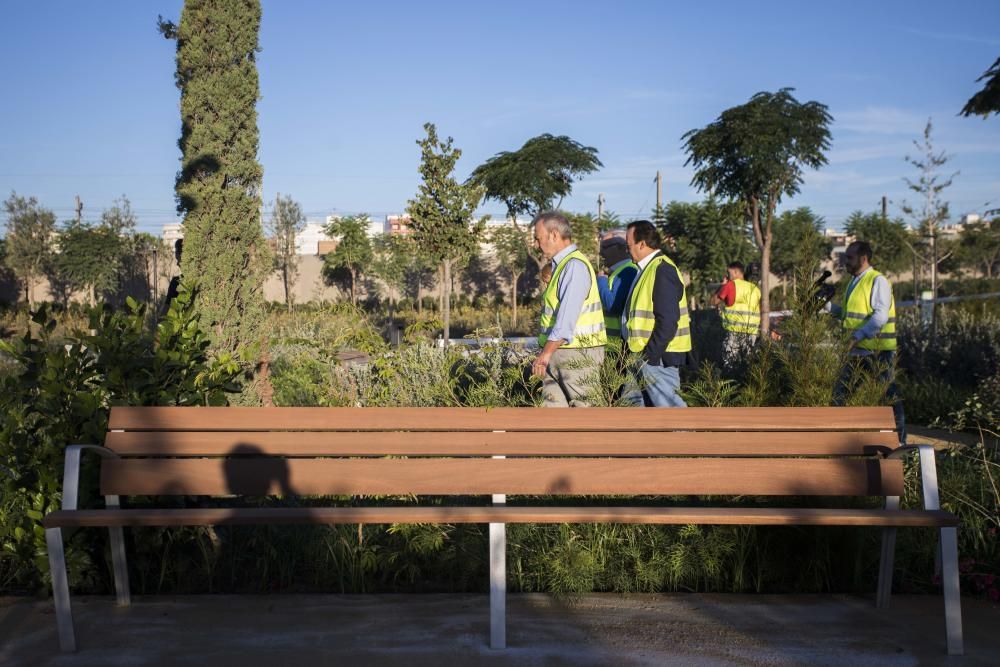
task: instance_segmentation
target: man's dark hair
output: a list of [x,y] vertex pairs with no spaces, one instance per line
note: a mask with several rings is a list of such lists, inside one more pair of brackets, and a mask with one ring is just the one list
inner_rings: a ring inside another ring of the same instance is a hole
[[871,263],[873,256],[873,250],[870,244],[864,241],[853,241],[847,248],[847,250],[853,250],[857,255],[866,257],[869,263]]
[[741,273],[745,272],[744,266],[741,262],[733,261],[728,264],[726,268],[733,269],[738,269]]
[[637,220],[628,224],[627,230],[632,230],[634,241],[637,242],[644,241],[648,247],[654,249],[661,249],[661,238],[658,230],[649,220]]

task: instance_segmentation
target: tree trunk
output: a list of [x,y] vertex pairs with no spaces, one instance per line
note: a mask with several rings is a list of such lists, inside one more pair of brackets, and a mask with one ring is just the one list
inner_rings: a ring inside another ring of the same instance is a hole
[[417,305],[416,309],[418,313],[422,313],[421,278],[418,274],[417,278],[416,293]]
[[351,281],[350,288],[352,305],[356,305],[357,301],[356,298],[356,269],[350,269]]
[[[443,307],[442,311],[443,329],[444,345],[448,346],[450,337],[450,294],[446,293],[443,297]],[[444,279],[443,280],[442,291],[450,292],[451,276],[450,270],[452,260],[444,260],[442,267]]]
[[512,327],[516,328],[518,323],[517,284],[520,273],[513,273],[511,286],[512,290]]
[[292,305],[289,282],[287,258],[285,258],[282,269],[283,283],[287,309],[290,314],[292,310]]
[[[775,197],[771,195],[768,199],[766,218],[766,227],[761,230],[762,251],[761,260],[761,337],[768,338],[770,329],[770,268],[772,237],[772,227],[775,204]],[[757,214],[759,219],[759,206],[756,206]]]

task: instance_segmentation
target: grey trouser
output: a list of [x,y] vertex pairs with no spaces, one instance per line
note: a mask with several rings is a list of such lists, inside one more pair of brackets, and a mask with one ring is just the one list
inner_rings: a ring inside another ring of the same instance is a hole
[[588,397],[596,390],[596,384],[599,380],[599,371],[604,359],[605,352],[604,347],[558,349],[553,353],[543,380],[542,389],[544,407],[589,407]]

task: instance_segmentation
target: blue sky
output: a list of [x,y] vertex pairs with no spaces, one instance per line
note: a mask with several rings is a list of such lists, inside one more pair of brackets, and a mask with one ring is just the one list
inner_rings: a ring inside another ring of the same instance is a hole
[[[744,102],[756,91],[795,87],[797,98],[827,103],[834,118],[830,164],[807,175],[803,192],[782,207],[810,206],[836,228],[853,209],[875,210],[883,193],[890,198],[892,214],[908,195],[902,178],[916,173],[904,160],[929,117],[934,118],[936,146],[954,156],[949,166],[960,173],[946,194],[955,216],[1000,204],[1000,117],[965,119],[955,115],[980,85],[974,81],[1000,54],[1000,2],[617,2],[320,2],[264,0],[261,37],[259,125],[265,201],[280,192],[297,198],[311,217],[334,212],[399,212],[416,191],[421,124],[431,120],[464,151],[457,170],[462,178],[485,159],[541,133],[564,134],[598,149],[605,168],[578,183],[564,208],[595,211],[597,194],[603,192],[607,207],[627,218],[647,214],[655,201],[653,178],[658,168],[665,178],[665,199],[696,200],[680,139],[685,131],[708,124],[725,108]],[[123,193],[133,201],[143,229],[154,231],[174,218],[173,180],[178,165],[179,91],[173,86],[174,45],[156,34],[156,15],[177,20],[182,2],[153,0],[74,2],[0,0],[0,91],[0,194],[34,195],[63,219],[71,216],[74,195],[81,195],[89,219]],[[502,206],[487,203],[483,211],[503,215]]]

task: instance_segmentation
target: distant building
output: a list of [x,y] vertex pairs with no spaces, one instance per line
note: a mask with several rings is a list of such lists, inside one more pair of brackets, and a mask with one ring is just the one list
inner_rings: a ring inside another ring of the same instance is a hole
[[327,218],[327,222],[319,222],[317,221],[307,222],[301,233],[296,235],[295,243],[297,255],[321,255],[332,250],[324,250],[321,245],[328,247],[328,242],[334,242],[335,249],[335,242],[333,238],[326,234],[325,229],[326,225],[331,221],[332,216]]
[[830,259],[826,267],[832,270],[843,270],[844,266],[846,249],[848,245],[856,240],[856,237],[840,230],[824,229],[824,236],[832,245]]
[[161,238],[164,243],[171,246],[178,240],[183,239],[184,235],[183,224],[178,222],[176,223],[170,223],[162,225]]
[[405,215],[387,215],[383,227],[385,234],[409,234],[412,232],[410,216]]

